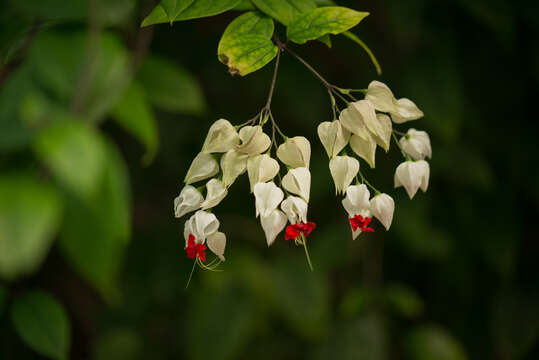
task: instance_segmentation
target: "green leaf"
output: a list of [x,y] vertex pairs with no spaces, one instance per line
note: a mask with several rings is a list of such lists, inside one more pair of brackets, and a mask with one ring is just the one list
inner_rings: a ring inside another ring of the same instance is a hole
[[380,65],[373,53],[367,45],[360,39],[354,34],[349,31],[345,31],[343,35],[359,45],[363,48],[368,55],[372,63],[375,67],[377,74],[380,75],[382,74],[382,70]]
[[175,63],[165,58],[154,56],[150,56],[145,60],[136,76],[136,80],[141,84],[145,91],[148,100],[154,105],[162,109],[170,112],[197,115],[203,114],[206,109],[206,105],[202,91],[197,81],[187,70]]
[[443,329],[437,326],[428,325],[417,328],[411,331],[405,338],[405,351],[407,355],[406,359],[421,360],[466,360],[467,356],[461,345],[448,333]]
[[146,97],[143,87],[137,83],[133,82],[124,94],[122,98],[116,106],[112,114],[116,122],[141,141],[146,147],[146,153],[143,160],[144,164],[149,164],[155,155],[158,147],[158,131],[155,117]]
[[35,140],[34,149],[37,155],[45,164],[59,182],[79,196],[85,198],[89,198],[95,194],[101,181],[106,159],[103,141],[98,131],[74,119],[59,122],[43,130]]
[[322,7],[313,10],[297,19],[290,24],[287,29],[287,35],[290,40],[297,43],[302,44],[310,40],[314,40],[328,34],[338,34],[348,30],[356,25],[364,18],[370,14],[367,12],[359,12],[343,7]]
[[255,10],[255,8],[250,0],[241,0],[239,4],[235,6],[232,10],[239,11],[248,11]]
[[[197,0],[188,7],[177,15],[174,21],[179,21],[207,17],[216,15],[232,9],[238,5],[242,0]],[[161,4],[158,4],[152,11],[143,21],[141,25],[142,27],[154,24],[170,22],[167,13]]]
[[130,193],[126,167],[123,160],[115,147],[107,143],[103,175],[96,194],[92,200],[70,198],[66,200],[66,214],[60,236],[60,246],[66,258],[71,264],[82,276],[99,290],[104,299],[110,302],[117,300],[118,294],[116,282],[122,262],[124,251],[130,237]]
[[60,220],[61,210],[61,203],[57,194],[54,190],[43,182],[28,176],[13,176],[1,176],[0,181],[0,275],[7,279],[12,279],[35,271],[42,262],[47,254]]
[[55,359],[67,359],[71,341],[70,330],[70,323],[66,312],[61,304],[49,294],[43,291],[33,291],[16,300],[11,310],[11,317],[16,331],[25,343],[34,350],[42,355]]
[[258,9],[268,15],[285,25],[289,24],[301,15],[309,12],[313,10],[317,7],[313,0],[252,0],[252,1]]
[[229,68],[229,72],[233,75],[237,74],[244,76],[261,68],[271,61],[277,55],[278,47],[270,40],[274,30],[273,20],[257,12],[248,12],[234,19],[227,27],[219,43],[218,50],[218,59]]
[[177,16],[184,10],[193,3],[194,0],[161,0],[160,4],[163,8],[168,17],[169,21],[172,23]]

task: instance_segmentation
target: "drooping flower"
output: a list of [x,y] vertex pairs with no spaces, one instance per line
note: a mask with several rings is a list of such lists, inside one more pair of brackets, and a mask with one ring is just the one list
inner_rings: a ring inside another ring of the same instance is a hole
[[202,202],[201,206],[202,210],[205,210],[214,207],[220,203],[226,196],[228,192],[226,188],[222,182],[217,179],[212,179],[207,182],[206,187],[206,199]]
[[361,184],[359,185],[355,185],[349,186],[346,190],[346,196],[342,201],[343,206],[349,215],[349,220],[353,233],[353,239],[356,239],[361,232],[373,232],[374,230],[368,227],[371,220],[370,200],[369,202],[370,193],[365,184]]
[[343,128],[349,132],[357,135],[363,137],[367,135],[369,131],[360,112],[353,106],[349,106],[342,111],[339,116],[339,120]]
[[186,221],[184,229],[184,237],[187,241],[190,235],[194,235],[196,243],[205,243],[207,237],[211,235],[217,231],[219,227],[219,222],[214,214],[201,210],[199,210]]
[[203,153],[199,153],[195,158],[191,164],[184,181],[187,184],[191,184],[208,178],[213,176],[219,172],[219,165],[216,161],[211,154]]
[[309,201],[310,193],[311,179],[311,175],[309,169],[303,167],[299,167],[301,168],[290,169],[287,174],[283,177],[282,182],[282,186],[288,191],[293,194],[299,195],[307,202]]
[[383,127],[378,117],[377,117],[374,105],[368,100],[360,100],[350,104],[350,106],[357,110],[360,116],[363,123],[372,134],[380,138],[384,138],[386,131]]
[[174,207],[175,217],[178,218],[192,211],[198,210],[201,206],[204,199],[201,193],[194,187],[190,185],[185,185],[178,196],[174,200]]
[[402,163],[397,167],[394,178],[395,189],[400,186],[404,186],[411,200],[413,198],[419,188],[421,188],[423,192],[427,191],[430,173],[430,168],[428,163],[424,160],[419,160],[417,161],[406,161]]
[[317,130],[320,140],[326,151],[330,159],[338,155],[347,145],[351,135],[349,131],[345,128],[344,128],[339,120],[335,120],[332,122],[328,122],[330,121],[320,123]]
[[251,193],[254,189],[254,185],[260,182],[263,183],[272,180],[276,176],[280,169],[279,165],[277,161],[266,154],[256,155],[248,158],[247,165],[248,176],[250,181]]
[[280,188],[276,186],[274,182],[270,182],[266,183],[258,183],[254,186],[254,190],[256,211],[256,216],[266,217],[271,214],[280,204],[284,197],[284,193]]
[[286,142],[280,145],[277,150],[277,157],[285,164],[292,168],[296,168],[303,167],[308,168],[309,166],[311,154],[311,149],[309,141],[305,137],[299,136],[287,139]]
[[186,247],[185,249],[188,257],[191,259],[193,259],[198,256],[198,258],[203,262],[207,261],[206,260],[206,256],[205,252],[206,246],[202,243],[196,243],[195,240],[195,236],[191,234],[189,234]]
[[354,134],[350,139],[350,146],[355,153],[362,158],[369,164],[371,168],[375,168],[375,154],[377,145],[375,140],[369,133],[367,141],[364,138]]
[[258,126],[245,126],[239,130],[239,136],[241,143],[236,147],[236,151],[250,155],[259,154],[267,150],[271,144],[271,141],[268,135],[264,133],[261,126],[257,125]]
[[349,186],[357,174],[359,170],[359,161],[353,157],[345,156],[337,156],[330,160],[329,166],[331,174],[333,178],[335,185],[337,194],[344,193],[346,188]]
[[295,239],[299,237],[302,233],[305,237],[308,237],[310,233],[314,230],[316,226],[315,223],[311,222],[306,222],[308,223],[300,223],[288,225],[285,230],[285,240]]
[[372,102],[377,110],[391,114],[392,122],[399,123],[419,119],[425,114],[410,100],[406,98],[396,99],[388,86],[378,81],[372,81],[369,85],[367,90],[366,99]]
[[228,187],[233,184],[237,177],[241,175],[246,171],[247,165],[248,155],[246,154],[240,153],[235,150],[230,150],[222,156],[220,163],[223,174],[222,182],[224,186]]
[[414,102],[406,98],[402,98],[397,101],[398,103],[398,113],[392,113],[391,116],[394,123],[400,124],[408,121],[415,120],[422,118],[424,114],[416,105]]
[[296,196],[288,196],[281,204],[281,208],[288,218],[288,220],[291,224],[302,223],[307,223],[307,215],[308,205],[306,201],[301,198]]
[[226,236],[224,233],[220,232],[215,232],[207,237],[206,243],[208,247],[221,261],[225,261],[224,253],[226,245]]
[[422,160],[426,157],[431,158],[432,156],[432,152],[430,140],[429,135],[424,131],[419,131],[415,129],[411,128],[407,132],[406,136],[401,137],[399,141],[400,144],[405,153],[406,153],[415,160]]
[[261,217],[261,224],[264,231],[268,246],[272,245],[275,240],[276,236],[285,228],[287,221],[287,217],[281,210],[275,209],[267,215]]
[[394,201],[388,194],[383,193],[375,195],[373,199],[371,199],[370,204],[370,209],[372,213],[384,226],[388,231],[392,222],[394,211],[395,206]]
[[220,119],[213,123],[209,130],[202,149],[202,152],[207,153],[221,153],[226,152],[232,149],[239,144],[240,138],[233,125],[228,121],[224,119]]
[[381,147],[387,152],[389,151],[391,139],[392,130],[392,123],[390,117],[384,114],[377,114],[377,119],[380,126],[379,129],[381,132],[374,136],[377,144]]

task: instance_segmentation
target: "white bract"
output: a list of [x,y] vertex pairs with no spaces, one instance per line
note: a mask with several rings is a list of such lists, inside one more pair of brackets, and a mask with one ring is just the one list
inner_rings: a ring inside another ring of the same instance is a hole
[[220,232],[215,232],[207,237],[206,243],[208,247],[221,261],[225,261],[224,253],[226,245],[226,236],[224,233]]
[[375,168],[375,163],[376,141],[369,133],[368,140],[366,140],[359,136],[354,134],[350,139],[350,146],[355,153],[362,158],[369,164],[371,168]]
[[394,180],[395,187],[404,186],[411,200],[413,198],[419,188],[421,188],[423,192],[427,191],[430,173],[430,168],[428,163],[422,159],[418,161],[405,161],[398,166],[395,173]]
[[211,208],[217,205],[225,198],[227,194],[227,190],[223,183],[216,179],[212,179],[206,183],[206,189],[207,193],[206,198],[202,204],[201,203],[201,208],[204,210]]
[[228,121],[224,119],[220,119],[213,123],[209,130],[202,149],[202,152],[207,153],[221,153],[226,152],[232,149],[239,144],[240,138],[233,125]]
[[276,176],[279,171],[280,167],[277,161],[266,154],[258,155],[248,158],[247,165],[248,177],[249,177],[251,192],[254,190],[254,185],[260,182],[266,182],[272,180]]
[[339,116],[339,121],[343,128],[352,133],[363,137],[367,136],[369,132],[368,128],[364,122],[363,118],[359,112],[354,106],[349,106],[342,111]]
[[266,217],[274,210],[279,206],[284,197],[283,191],[272,182],[266,183],[257,183],[254,187],[255,202],[256,212],[256,216]]
[[290,196],[281,203],[281,208],[286,215],[287,215],[288,219],[291,224],[302,223],[307,223],[307,218],[308,204],[302,198],[294,196]]
[[408,121],[419,119],[425,114],[410,100],[406,98],[396,99],[390,89],[384,84],[378,81],[372,81],[369,85],[367,90],[366,99],[373,103],[376,109],[376,110],[388,113],[390,113],[393,121],[398,124]]
[[332,122],[323,122],[318,126],[317,130],[320,140],[326,151],[330,159],[338,155],[346,146],[350,138],[350,132],[342,126],[340,120],[335,120]]
[[187,247],[187,242],[189,238],[189,235],[193,235],[195,238],[195,243],[204,243],[209,235],[211,235],[217,231],[219,227],[219,222],[215,215],[202,210],[199,210],[186,221],[184,229],[184,236]]
[[288,192],[301,196],[308,203],[310,195],[311,175],[309,169],[303,167],[294,169],[290,169],[287,174],[283,177],[282,181],[282,185]]
[[268,149],[271,143],[269,136],[264,133],[261,126],[257,125],[258,126],[246,126],[240,129],[239,133],[239,137],[241,142],[236,148],[237,151],[243,153],[251,155],[258,154],[262,153]]
[[229,187],[232,183],[233,184],[237,177],[244,173],[246,171],[247,165],[248,155],[246,154],[240,153],[235,150],[230,150],[222,156],[220,163],[223,174],[222,180],[225,187]]
[[268,215],[261,217],[261,225],[264,231],[266,238],[268,246],[272,245],[277,235],[285,228],[287,221],[287,217],[281,210],[275,209],[268,214]]
[[370,206],[370,192],[365,184],[361,184],[359,185],[352,185],[347,187],[346,192],[346,197],[342,200],[342,204],[351,219],[353,217],[356,215],[360,215],[363,217],[371,217]]
[[194,187],[190,185],[185,185],[178,196],[174,200],[174,207],[175,217],[179,218],[188,213],[199,209],[204,199],[201,193]]
[[311,154],[311,149],[309,141],[305,137],[299,136],[287,139],[285,143],[281,144],[278,148],[277,153],[277,157],[285,164],[293,168],[297,168],[302,167],[308,168],[309,166]]
[[384,193],[383,194],[374,195],[376,196],[370,201],[370,209],[372,213],[384,226],[388,231],[392,222],[395,207],[394,200],[388,195]]
[[203,180],[213,176],[219,172],[219,165],[212,155],[207,153],[199,153],[195,158],[191,164],[184,181],[187,184],[195,183],[195,182]]
[[359,162],[357,159],[347,156],[337,156],[330,160],[329,166],[331,174],[335,184],[337,194],[344,193],[346,188],[349,186],[357,174],[359,170]]
[[419,131],[413,128],[408,130],[407,135],[400,138],[399,142],[401,146],[405,153],[406,153],[415,160],[422,160],[426,157],[431,158],[432,156],[432,152],[430,140],[429,135],[424,131]]
[[378,145],[384,149],[387,153],[389,151],[391,139],[392,129],[392,123],[390,117],[384,114],[377,114],[377,119],[380,125],[380,133],[375,136],[374,137]]

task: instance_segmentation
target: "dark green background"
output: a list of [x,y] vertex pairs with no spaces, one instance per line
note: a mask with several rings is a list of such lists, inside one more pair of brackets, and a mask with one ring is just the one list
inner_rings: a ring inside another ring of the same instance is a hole
[[[152,164],[141,166],[142,146],[109,120],[99,127],[117,144],[128,166],[133,208],[132,239],[126,251],[119,283],[120,297],[108,303],[68,265],[55,245],[36,274],[8,283],[8,305],[30,288],[39,287],[54,293],[66,307],[72,323],[72,359],[441,359],[539,359],[539,280],[536,262],[539,254],[539,153],[537,112],[539,73],[539,8],[536,1],[468,0],[454,1],[390,0],[382,1],[343,1],[338,4],[372,13],[354,31],[373,49],[381,64],[384,74],[378,78],[364,51],[345,38],[334,37],[332,50],[317,42],[292,47],[337,86],[364,89],[373,78],[387,83],[398,97],[410,97],[424,112],[426,118],[397,127],[402,131],[409,127],[429,131],[433,149],[429,190],[410,201],[403,189],[393,190],[393,173],[401,157],[395,150],[385,157],[379,149],[375,171],[362,162],[363,173],[379,188],[394,197],[396,204],[394,223],[388,233],[377,223],[375,232],[351,241],[345,212],[335,195],[326,155],[315,134],[318,123],[332,119],[326,89],[294,58],[283,53],[272,108],[277,121],[286,135],[305,135],[312,143],[312,184],[309,218],[318,224],[309,239],[315,273],[309,273],[302,250],[281,237],[268,249],[258,220],[254,216],[254,204],[245,175],[231,187],[228,197],[215,210],[228,241],[222,274],[196,271],[188,291],[183,290],[192,264],[184,253],[183,220],[173,218],[172,203],[192,158],[198,153],[211,122],[223,117],[238,125],[255,115],[265,103],[273,66],[269,66],[244,78],[230,76],[216,58],[217,43],[225,27],[238,13],[231,12],[210,18],[155,26],[146,32],[150,53],[161,55],[187,68],[200,84],[208,106],[202,115],[181,115],[156,109],[161,147]],[[19,340],[7,310],[0,314],[0,359],[39,358]],[[123,21],[110,27],[131,50],[136,47],[139,23],[154,3],[141,0]],[[24,149],[1,154],[0,171],[15,171],[33,156]],[[69,34],[85,28],[84,20],[74,19],[45,28]],[[0,87],[28,60],[24,52],[2,70]],[[3,37],[11,26],[3,19]]]

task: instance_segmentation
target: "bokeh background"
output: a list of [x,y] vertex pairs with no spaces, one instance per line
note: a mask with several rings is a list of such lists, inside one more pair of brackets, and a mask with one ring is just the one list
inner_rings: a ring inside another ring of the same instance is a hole
[[375,171],[362,162],[365,176],[396,200],[394,224],[388,233],[377,223],[375,232],[351,241],[345,213],[334,191],[325,153],[316,136],[316,124],[332,119],[326,89],[299,63],[286,53],[282,55],[272,110],[285,134],[307,136],[312,142],[312,186],[309,217],[318,224],[309,241],[315,272],[309,273],[302,250],[281,238],[268,250],[259,222],[254,217],[254,202],[245,175],[231,187],[228,197],[214,210],[228,239],[223,273],[196,272],[188,290],[184,288],[192,263],[184,253],[183,220],[173,218],[172,204],[192,158],[198,153],[211,122],[223,117],[238,125],[255,115],[265,103],[273,67],[269,66],[243,78],[230,76],[216,57],[217,43],[226,25],[240,13],[233,11],[209,18],[139,29],[140,22],[156,3],[152,1],[3,1],[0,14],[0,274],[0,359],[40,359],[19,335],[25,323],[39,338],[48,336],[55,318],[17,316],[17,302],[38,288],[50,294],[66,311],[70,325],[69,359],[352,359],[387,360],[539,359],[539,278],[537,268],[539,249],[539,128],[536,107],[539,79],[539,7],[537,1],[471,0],[439,1],[427,0],[337,1],[341,5],[372,13],[354,31],[372,48],[382,65],[383,75],[378,77],[365,52],[346,38],[334,37],[332,50],[317,42],[292,47],[333,83],[342,87],[365,88],[373,78],[386,82],[398,96],[412,98],[424,112],[426,118],[404,125],[428,131],[433,145],[429,191],[409,200],[403,189],[393,190],[393,173],[401,158],[397,150],[384,157],[379,150]]

